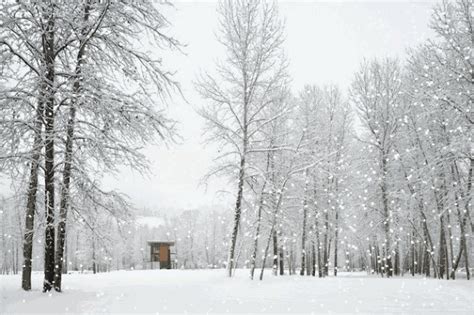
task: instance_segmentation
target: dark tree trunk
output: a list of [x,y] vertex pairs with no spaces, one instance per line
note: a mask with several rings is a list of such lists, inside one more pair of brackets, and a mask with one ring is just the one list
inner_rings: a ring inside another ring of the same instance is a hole
[[412,276],[415,276],[416,260],[415,234],[414,230],[413,232],[412,230],[411,238],[410,251],[411,249],[410,260],[410,271]]
[[311,252],[312,246],[307,246],[309,247],[310,255],[307,255],[306,268],[306,275],[309,276],[312,274],[312,267],[313,261],[311,259],[313,255],[312,250]]
[[323,258],[323,263],[324,273],[323,271],[324,276],[327,276],[328,274],[329,253],[328,244],[329,224],[329,214],[327,210],[327,208],[324,217],[324,239]]
[[234,259],[235,257],[235,246],[237,243],[237,236],[239,232],[240,221],[240,217],[242,212],[242,200],[244,191],[245,171],[245,154],[247,145],[246,144],[246,135],[244,138],[244,152],[240,160],[239,180],[237,194],[237,198],[235,203],[234,226],[232,230],[232,235],[230,243],[229,258],[227,262],[227,275],[232,278],[232,271],[234,267],[235,263]]
[[438,275],[441,280],[444,276],[446,272],[447,274],[448,268],[447,263],[448,263],[446,238],[444,228],[444,223],[443,216],[440,216],[440,232],[439,253],[439,264],[438,262],[439,268]]
[[303,206],[303,212],[302,233],[302,245],[301,250],[302,248],[301,255],[301,266],[300,275],[303,276],[305,271],[306,257],[306,235],[307,215],[307,205],[306,194],[305,196]]
[[263,200],[263,193],[265,188],[265,184],[262,189],[257,215],[256,230],[254,239],[253,250],[251,257],[250,278],[253,279],[254,277],[254,273],[256,265],[256,259],[258,248],[258,240],[260,236],[261,220],[263,205],[264,198]]
[[[459,189],[459,194],[461,195],[461,199],[465,199],[464,208],[465,210],[464,217],[461,213],[458,194],[455,192],[456,207],[458,216],[458,220],[460,225],[461,239],[459,252],[455,262],[453,266],[452,273],[452,277],[454,280],[455,273],[460,261],[462,253],[464,253],[464,258],[466,273],[467,280],[470,280],[469,259],[468,261],[469,256],[467,244],[466,234],[466,230],[467,222],[470,217],[469,215],[470,211],[470,204],[472,184],[473,173],[474,163],[474,159],[470,159],[470,167],[468,172],[467,187],[467,196],[464,196],[462,189]],[[459,178],[459,174],[458,169],[455,162],[452,168],[453,177],[457,179]]]
[[[97,271],[96,258],[95,241],[94,232],[93,230],[92,241],[92,266],[93,274],[96,274]],[[169,258],[169,255],[168,256]]]
[[238,191],[235,208],[234,221],[231,239],[227,270],[227,275],[232,278],[232,271],[234,267],[235,247],[236,245],[238,232],[240,223],[241,211],[241,206],[242,202],[245,174],[244,167],[245,169],[245,156],[242,156],[240,166],[238,187]]
[[397,244],[395,249],[394,266],[394,274],[398,276],[399,274],[400,276],[400,255],[398,243]]
[[[78,99],[81,93],[81,77],[82,67],[86,46],[86,37],[88,30],[84,27],[81,35],[83,36],[80,41],[80,47],[77,56],[74,82],[73,87],[73,98],[70,105],[69,116],[66,129],[67,136],[66,141],[65,157],[63,175],[63,180],[61,188],[61,194],[57,241],[57,246],[55,256],[55,283],[54,287],[57,292],[61,291],[62,272],[64,252],[64,248],[66,237],[66,230],[67,212],[69,207],[70,197],[70,187],[72,168],[73,147],[76,110]],[[84,5],[84,24],[86,25],[89,18],[90,10],[90,0],[87,0]]]
[[23,243],[23,258],[22,281],[22,288],[25,290],[31,290],[32,254],[34,230],[34,220],[36,211],[36,207],[38,183],[38,172],[42,146],[42,135],[41,135],[43,123],[44,107],[44,87],[42,90],[36,110],[35,132],[35,136],[33,144],[33,152],[30,164],[30,172],[27,196],[24,238]]
[[381,157],[382,172],[382,176],[381,189],[383,209],[384,221],[384,230],[385,234],[384,249],[384,271],[388,278],[392,276],[393,269],[391,255],[391,249],[390,220],[390,216],[388,202],[388,195],[386,183],[387,167],[387,162],[386,155],[384,152]]
[[281,240],[281,235],[280,233],[280,238],[279,255],[279,273],[280,275],[284,275],[284,247]]
[[278,241],[276,229],[275,231],[274,229],[272,239],[273,237],[273,262],[272,267],[274,276],[278,275],[278,255],[279,257],[278,250]]
[[322,272],[321,247],[320,237],[319,228],[318,214],[316,212],[315,217],[315,232],[316,238],[317,260],[318,277],[322,278],[321,277],[323,276]]
[[335,219],[335,236],[334,255],[334,276],[337,276],[338,268],[338,231],[339,227],[338,226],[338,211],[336,208]]
[[46,86],[47,91],[45,105],[45,213],[46,220],[45,235],[44,270],[44,277],[43,292],[51,290],[54,280],[54,268],[55,264],[54,259],[55,235],[54,218],[55,196],[54,141],[54,94],[55,68],[54,61],[55,57],[54,42],[54,6],[50,5],[46,17],[47,21],[46,25],[46,29],[43,35],[43,53],[45,57],[46,69]]

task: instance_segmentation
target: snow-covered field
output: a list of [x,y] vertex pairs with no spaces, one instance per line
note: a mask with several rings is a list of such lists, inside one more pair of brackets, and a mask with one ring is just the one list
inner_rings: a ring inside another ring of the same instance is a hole
[[25,292],[19,289],[20,281],[19,276],[0,276],[0,314],[21,313],[167,313],[197,312],[202,313],[246,312],[285,313],[399,313],[412,314],[429,313],[446,314],[450,313],[465,314],[474,314],[474,282],[463,280],[451,281],[405,277],[401,278],[385,279],[369,276],[363,273],[347,274],[342,273],[337,278],[331,277],[323,279],[296,276],[274,277],[268,274],[263,281],[249,281],[247,270],[237,270],[236,277],[227,279],[223,270],[151,270],[149,271],[122,271],[99,274],[77,274],[65,275],[63,282],[65,292],[45,294],[40,292],[41,274],[35,274],[33,278],[33,291]]

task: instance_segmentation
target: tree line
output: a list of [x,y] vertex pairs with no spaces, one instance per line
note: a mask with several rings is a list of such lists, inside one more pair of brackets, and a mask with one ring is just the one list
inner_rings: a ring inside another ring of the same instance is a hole
[[336,276],[341,264],[346,270],[358,268],[389,277],[406,273],[454,279],[458,270],[463,266],[465,277],[470,278],[469,261],[472,255],[470,236],[474,228],[472,219],[473,127],[472,97],[473,71],[472,50],[474,46],[472,2],[464,0],[441,2],[433,8],[430,27],[437,36],[408,51],[404,62],[391,58],[364,60],[355,74],[347,93],[334,85],[317,86],[308,84],[298,93],[291,93],[287,61],[284,50],[284,27],[276,4],[262,1],[226,1],[219,4],[219,40],[226,51],[226,57],[216,64],[215,70],[201,74],[195,86],[207,103],[199,112],[206,121],[207,139],[222,148],[215,167],[208,176],[227,175],[235,187],[235,205],[227,265],[228,276],[232,276],[237,262],[236,250],[242,242],[248,249],[247,258],[252,280],[257,266],[261,266],[259,278],[263,278],[265,268],[270,261],[274,274],[284,274],[287,262],[290,275],[298,268],[300,274],[327,276],[331,268]]

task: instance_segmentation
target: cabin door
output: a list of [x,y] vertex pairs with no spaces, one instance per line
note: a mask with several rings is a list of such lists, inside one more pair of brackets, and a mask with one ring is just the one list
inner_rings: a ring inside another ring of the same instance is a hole
[[163,266],[159,268],[168,268],[170,258],[169,255],[169,246],[167,245],[160,245],[159,255],[160,257],[160,266]]

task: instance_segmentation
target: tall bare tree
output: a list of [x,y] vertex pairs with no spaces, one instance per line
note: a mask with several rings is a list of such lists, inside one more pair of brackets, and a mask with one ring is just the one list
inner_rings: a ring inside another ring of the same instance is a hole
[[229,251],[227,270],[228,276],[232,276],[232,271],[235,265],[235,251],[243,204],[248,156],[252,152],[253,141],[259,129],[267,124],[261,119],[271,121],[272,119],[262,118],[264,109],[272,104],[272,98],[278,94],[273,92],[286,82],[286,62],[282,51],[283,35],[283,25],[278,16],[276,4],[263,1],[240,0],[242,1],[224,1],[219,4],[220,28],[219,42],[224,46],[227,54],[226,59],[217,65],[215,74],[207,73],[201,76],[197,84],[197,88],[202,97],[208,101],[208,105],[200,110],[200,114],[206,119],[209,139],[219,144],[223,152],[217,159],[222,162],[211,174],[237,172],[237,189],[234,214],[234,221]]

